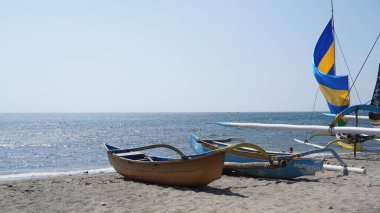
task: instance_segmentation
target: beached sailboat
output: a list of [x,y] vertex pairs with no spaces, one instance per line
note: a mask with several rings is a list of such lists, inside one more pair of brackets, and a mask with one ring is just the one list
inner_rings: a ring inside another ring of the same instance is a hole
[[[318,171],[324,170],[337,171],[342,171],[346,176],[349,172],[353,172],[365,174],[366,170],[364,169],[349,167],[345,164],[334,150],[330,149],[313,150],[308,152],[300,153],[268,152],[256,145],[250,144],[250,146],[242,146],[238,148],[230,148],[227,152],[225,159],[224,168],[228,170],[232,170],[244,175],[266,178],[291,179],[308,175],[313,175]],[[205,153],[222,148],[233,147],[230,143],[233,142],[242,142],[241,139],[232,138],[224,139],[201,139],[194,135],[191,135],[189,139],[189,144],[194,151],[199,154]],[[306,156],[326,152],[332,154],[338,161],[341,165],[328,165],[323,163],[323,159],[311,158],[306,158]]]
[[[368,111],[370,116],[361,116],[360,119],[369,121],[375,127],[380,125],[380,113],[380,65],[376,84],[370,105],[355,105],[350,107],[350,92],[354,85],[357,78],[353,81],[351,87],[349,84],[347,75],[341,76],[336,76],[336,71],[335,60],[336,56],[335,51],[335,35],[334,22],[333,5],[331,0],[332,13],[331,18],[325,28],[318,40],[314,49],[313,56],[312,67],[315,78],[318,82],[319,88],[325,98],[332,116],[335,116],[334,120],[331,122],[330,127],[337,126],[345,126],[348,119],[355,119],[355,126],[358,127],[359,115],[358,116],[359,111]],[[353,150],[356,156],[356,151],[371,152],[376,152],[380,151],[380,147],[366,147],[364,143],[371,140],[377,140],[378,136],[370,134],[356,134],[354,135],[349,133],[347,134],[336,134],[337,139],[330,141],[325,147],[335,143],[346,149]],[[296,140],[298,142],[307,144],[311,138],[321,136],[327,136],[322,134],[314,134],[304,141]],[[361,69],[362,69],[378,39],[380,35],[379,33],[376,39]],[[355,116],[349,115],[355,112]]]
[[[359,116],[359,111],[368,111],[370,116],[360,116],[360,119],[369,121],[374,127],[379,126],[380,122],[380,77],[380,66],[378,74],[377,80],[372,99],[369,105],[355,105],[350,107],[349,94],[355,82],[349,88],[348,76],[336,76],[335,67],[335,50],[333,14],[331,18],[320,37],[315,47],[313,55],[313,69],[314,75],[319,85],[319,89],[325,97],[328,106],[331,113],[330,116],[335,116],[334,120],[330,123],[330,127],[337,126],[346,126],[348,119],[355,119],[355,126],[358,126]],[[378,140],[378,136],[370,134],[355,134],[336,134],[337,139],[330,141],[326,146],[326,147],[332,144],[337,144],[344,148],[353,150],[356,156],[356,151],[369,152],[380,152],[380,147],[368,147],[363,144],[366,142],[372,140]],[[295,141],[306,144],[308,144],[312,138],[320,136],[329,136],[331,135],[315,134],[302,141],[296,139]],[[355,115],[350,115],[351,113],[355,113]],[[380,35],[376,39],[375,44]]]
[[[332,16],[322,33],[317,42],[313,54],[312,69],[319,86],[319,90],[321,91],[325,98],[330,111],[330,115],[336,116],[330,124],[325,126],[309,125],[270,124],[252,123],[241,123],[221,122],[220,125],[231,127],[273,129],[295,131],[317,132],[325,134],[315,134],[311,136],[304,141],[295,139],[297,142],[312,146],[316,148],[325,148],[333,144],[337,144],[344,148],[352,149],[356,156],[356,151],[371,152],[376,152],[380,151],[380,147],[366,147],[363,143],[372,140],[378,140],[380,133],[379,129],[363,127],[358,127],[358,110],[369,111],[369,116],[361,116],[360,119],[365,119],[371,122],[373,126],[379,126],[380,122],[380,83],[379,81],[380,69],[372,100],[370,105],[360,105],[350,106],[350,91],[352,87],[349,86],[348,75],[337,76],[335,66],[335,40],[334,19],[332,14]],[[327,144],[327,146],[322,146],[310,143],[311,138],[322,136],[336,136],[338,137]],[[345,126],[348,118],[356,118],[355,127]],[[349,115],[355,112],[355,116]],[[380,35],[379,33],[374,46]]]

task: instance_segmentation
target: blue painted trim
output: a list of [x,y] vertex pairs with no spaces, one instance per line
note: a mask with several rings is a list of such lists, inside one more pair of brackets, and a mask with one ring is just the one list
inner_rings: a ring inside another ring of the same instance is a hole
[[380,113],[380,108],[375,106],[369,105],[355,105],[350,107],[349,107],[346,109],[342,111],[343,116],[346,115],[347,115],[355,111],[356,110],[368,111],[371,112]]

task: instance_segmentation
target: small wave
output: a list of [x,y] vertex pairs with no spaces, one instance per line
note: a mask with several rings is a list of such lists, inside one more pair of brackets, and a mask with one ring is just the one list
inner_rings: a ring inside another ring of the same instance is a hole
[[52,145],[50,144],[23,144],[19,145],[11,144],[0,144],[0,148],[19,148],[34,147],[52,147]]
[[16,146],[9,144],[0,144],[0,148],[13,148]]
[[32,172],[28,173],[12,174],[0,175],[0,182],[3,181],[15,180],[34,179],[47,178],[51,177],[64,176],[73,175],[88,174],[92,174],[107,173],[114,172],[116,171],[112,168],[111,167],[107,168],[94,169],[84,170],[65,171],[47,172]]

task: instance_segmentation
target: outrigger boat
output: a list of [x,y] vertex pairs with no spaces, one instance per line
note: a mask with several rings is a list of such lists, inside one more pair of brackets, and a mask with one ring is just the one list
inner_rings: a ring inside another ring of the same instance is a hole
[[[371,131],[366,131],[362,133],[357,133],[351,132],[344,134],[340,133],[334,134],[316,134],[312,135],[303,141],[298,139],[294,139],[296,142],[307,145],[312,146],[316,148],[327,148],[333,144],[337,144],[343,148],[353,151],[355,156],[357,152],[380,152],[380,146],[368,146],[364,143],[370,141],[375,141],[380,142],[380,136],[375,132]],[[357,105],[350,107],[338,114],[330,125],[331,127],[336,126],[339,120],[346,119],[352,119],[356,117],[356,123],[358,123],[358,120],[366,120],[372,123],[372,124],[377,126],[373,129],[376,131],[380,128],[377,127],[378,120],[370,119],[371,115],[376,115],[380,112],[379,108],[372,105]],[[336,138],[328,143],[324,146],[317,145],[309,142],[312,138],[319,136],[335,136]],[[364,111],[369,111],[369,116],[362,116],[360,117],[357,115],[359,110]],[[348,114],[355,112],[355,116]],[[379,75],[380,73],[380,67],[379,69]]]
[[[158,144],[130,149],[120,149],[114,146],[105,143],[105,145],[110,163],[118,173],[130,179],[145,182],[168,185],[181,186],[204,186],[220,178],[222,174],[223,166],[252,168],[255,167],[270,167],[281,166],[281,163],[275,160],[270,162],[264,160],[258,163],[235,163],[225,164],[224,159],[227,151],[231,149],[238,149],[241,147],[253,148],[250,144],[241,143],[233,146],[222,147],[195,155],[186,155],[176,148],[170,145],[164,144]],[[155,148],[167,148],[177,153],[181,158],[170,158],[151,156],[140,151]]]
[[[211,151],[229,147],[225,159],[224,168],[227,170],[233,170],[239,172],[240,174],[265,178],[291,179],[308,175],[313,175],[319,170],[342,171],[346,176],[349,172],[353,172],[365,174],[367,170],[357,168],[349,167],[345,164],[334,150],[328,148],[301,153],[268,152],[256,145],[250,144],[245,146],[241,146],[237,148],[232,148],[233,146],[227,143],[234,142],[245,142],[240,139],[235,138],[221,139],[199,139],[196,135],[191,135],[189,139],[189,143],[192,149],[198,154],[207,153]],[[332,154],[340,164],[341,166],[324,164],[323,159],[309,158],[304,157],[314,154],[321,153],[323,152],[327,152]]]
[[[305,125],[280,124],[275,124],[253,123],[229,122],[218,122],[217,124],[227,127],[245,128],[260,129],[276,130],[293,131],[314,132],[325,133],[323,134],[317,134],[313,136],[332,136],[337,134],[352,135],[361,135],[362,138],[365,135],[367,135],[368,139],[376,139],[380,138],[380,128],[353,127],[345,127],[335,126]],[[310,143],[308,140],[302,141],[303,140],[293,139],[297,142],[314,147],[314,148],[323,149],[328,148],[332,144],[339,141],[344,142],[345,139],[336,139],[326,145],[328,146],[321,146],[316,144]],[[372,150],[375,151],[375,147],[371,147]],[[371,150],[367,148],[367,151]],[[356,152],[354,151],[354,152],[356,156]]]
[[[131,149],[120,149],[106,143],[105,145],[110,163],[118,173],[130,179],[145,182],[168,185],[181,186],[204,186],[221,177],[224,163],[224,159],[227,149],[218,150],[211,152],[197,155],[187,156],[175,147],[164,144],[159,144]],[[174,151],[181,156],[178,159],[158,157],[147,155],[141,151],[155,148],[166,148]]]

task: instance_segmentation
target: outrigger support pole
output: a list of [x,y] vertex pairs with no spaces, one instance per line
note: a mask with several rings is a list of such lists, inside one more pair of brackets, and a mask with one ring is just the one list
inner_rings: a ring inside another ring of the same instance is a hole
[[[359,138],[359,135],[357,134],[355,134],[354,147],[354,156],[356,159],[356,149]],[[355,126],[358,127],[358,109],[356,109],[355,112]]]
[[[297,154],[294,156],[299,157],[300,157],[309,155],[319,153],[326,152],[330,152],[339,163],[340,163],[341,167],[338,169],[340,170],[344,173],[342,174],[346,176],[348,175],[348,167],[347,165],[340,157],[335,151],[329,148],[322,148],[324,149],[313,150],[302,153]],[[359,173],[364,173],[366,172],[363,170],[360,172],[359,170]],[[327,167],[326,169],[328,169]]]

